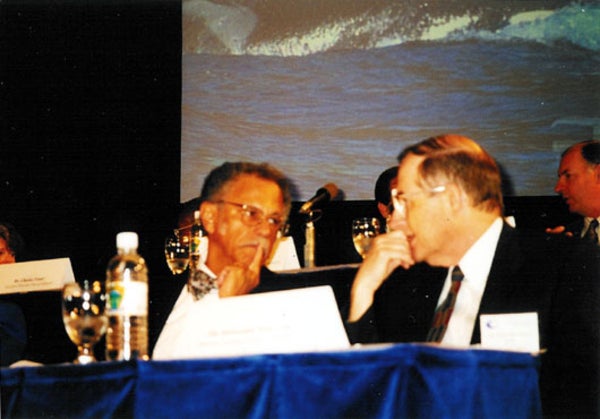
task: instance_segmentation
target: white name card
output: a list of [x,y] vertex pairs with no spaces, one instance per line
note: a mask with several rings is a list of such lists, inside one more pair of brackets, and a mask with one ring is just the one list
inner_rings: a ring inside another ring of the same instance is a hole
[[65,283],[74,282],[74,276],[69,258],[52,259],[5,264],[0,265],[0,294],[23,293],[40,291],[61,290]]
[[527,312],[523,313],[518,313],[487,315],[480,315],[481,347],[488,349],[529,352],[534,353],[539,352],[539,337],[538,316],[536,312]]
[[267,267],[274,272],[291,270],[300,268],[299,260],[297,255],[293,238],[289,236],[285,236],[277,239],[273,248],[271,257],[267,262]]
[[202,301],[198,301],[188,312],[178,333],[169,336],[169,350],[155,353],[153,359],[177,359],[237,356],[253,354],[305,352],[348,349],[350,346],[331,287],[327,286],[305,288]]

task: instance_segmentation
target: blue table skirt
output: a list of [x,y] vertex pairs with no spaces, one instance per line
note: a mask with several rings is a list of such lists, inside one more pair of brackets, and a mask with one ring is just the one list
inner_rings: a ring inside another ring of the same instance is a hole
[[538,359],[526,354],[473,350],[464,351],[443,349],[429,346],[403,344],[394,346],[337,352],[251,356],[235,358],[175,361],[127,362],[103,362],[87,366],[57,365],[38,367],[4,368],[0,373],[2,418],[61,417],[212,418],[233,417],[256,418],[416,417],[431,418],[525,418],[541,416],[538,383]]

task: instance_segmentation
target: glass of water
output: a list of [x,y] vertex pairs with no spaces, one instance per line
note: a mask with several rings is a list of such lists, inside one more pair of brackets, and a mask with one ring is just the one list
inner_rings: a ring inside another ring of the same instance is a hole
[[87,364],[96,361],[93,351],[94,345],[99,341],[106,331],[107,325],[107,318],[105,314],[106,297],[103,282],[85,280],[81,283],[74,282],[64,285],[62,293],[62,314],[64,326],[71,341],[77,346],[78,354],[73,363],[80,364]]
[[352,237],[354,246],[359,255],[364,259],[370,248],[373,240],[380,232],[380,223],[378,219],[373,217],[365,217],[361,218],[355,219],[352,222]]
[[164,251],[165,249],[165,258],[168,266],[172,273],[176,275],[183,273],[188,267],[190,257],[189,248],[189,236],[182,233],[178,230],[174,230],[170,235],[166,237]]

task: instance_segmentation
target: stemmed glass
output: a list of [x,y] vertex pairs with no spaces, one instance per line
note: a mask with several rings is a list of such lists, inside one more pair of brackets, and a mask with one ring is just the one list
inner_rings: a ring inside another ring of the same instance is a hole
[[380,233],[380,221],[376,218],[364,217],[362,218],[354,219],[352,222],[352,237],[354,246],[359,255],[364,259],[370,248],[373,238]]
[[189,236],[182,234],[179,230],[175,229],[165,240],[165,256],[167,264],[173,274],[181,274],[187,269],[189,262]]
[[81,284],[75,282],[66,284],[63,288],[62,295],[62,315],[65,328],[70,339],[77,347],[78,354],[73,363],[80,364],[87,364],[96,361],[93,351],[93,347],[101,338],[106,331],[108,321],[105,312],[106,298],[104,286],[101,282],[84,280]]

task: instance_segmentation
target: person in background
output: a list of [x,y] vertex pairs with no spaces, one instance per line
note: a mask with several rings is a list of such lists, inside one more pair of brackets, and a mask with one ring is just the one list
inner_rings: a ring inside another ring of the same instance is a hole
[[194,279],[184,286],[158,338],[153,356],[158,358],[171,356],[177,348],[179,339],[185,336],[183,325],[186,312],[194,305],[220,298],[247,294],[256,289],[260,283],[273,279],[274,273],[264,268],[280,230],[285,226],[291,203],[291,183],[279,170],[270,165],[245,162],[228,162],[212,170],[205,180],[200,197],[201,222],[208,238],[208,249],[206,259]]
[[24,242],[21,236],[11,224],[3,222],[0,222],[0,264],[13,263],[17,262],[19,257],[21,256],[24,248]]
[[[9,365],[21,359],[27,343],[27,331],[25,318],[23,312],[19,306],[13,302],[3,297],[0,301],[0,365],[4,367]],[[12,225],[8,223],[0,222],[0,264],[7,264],[17,262],[24,248],[24,242],[21,236]]]
[[395,185],[397,174],[397,166],[394,166],[387,169],[380,174],[376,181],[374,192],[375,200],[376,201],[378,210],[382,217],[387,223],[393,211],[393,207],[391,204],[391,199],[390,192]]
[[565,226],[559,226],[546,231],[550,233],[564,233],[570,236],[585,238],[599,245],[600,229],[599,225],[600,221],[600,140],[589,140],[574,144],[563,152],[558,170],[558,180],[555,186],[555,191],[560,194],[567,204],[570,212],[580,215],[581,218]]
[[393,210],[390,232],[376,237],[354,280],[346,326],[351,342],[436,342],[454,347],[464,347],[481,343],[480,316],[487,314],[511,314],[536,313],[537,320],[526,335],[539,337],[540,348],[548,351],[541,356],[540,387],[544,414],[597,415],[599,395],[598,352],[600,345],[600,252],[592,245],[558,236],[536,235],[519,231],[504,223],[500,172],[494,159],[472,139],[458,135],[443,135],[424,140],[403,150],[400,154],[396,188],[392,192]]

